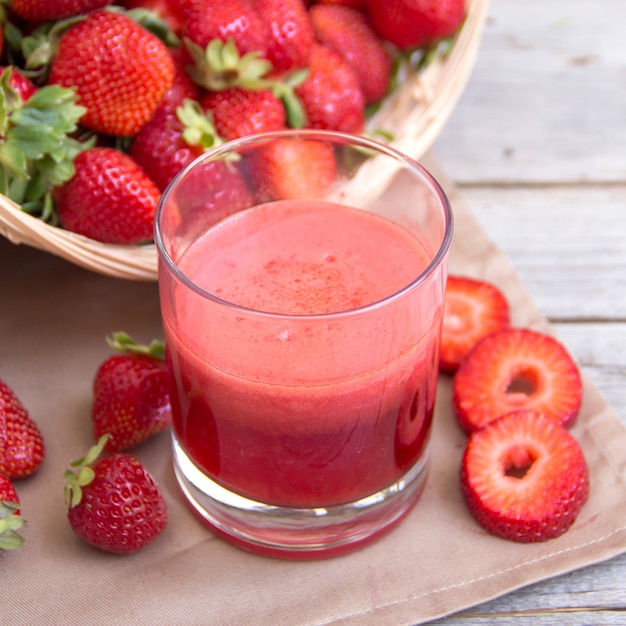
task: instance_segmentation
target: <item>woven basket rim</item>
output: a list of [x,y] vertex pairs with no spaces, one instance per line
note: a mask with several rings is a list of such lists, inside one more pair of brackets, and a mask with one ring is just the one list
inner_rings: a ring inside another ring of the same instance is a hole
[[[368,122],[368,129],[391,129],[395,135],[389,144],[417,160],[428,151],[443,128],[464,90],[473,69],[487,15],[488,0],[468,0],[468,14],[451,51],[445,58],[437,59],[417,75],[412,76],[391,96],[387,98],[381,107]],[[48,224],[24,211],[10,199],[0,193],[0,234],[15,244],[24,244],[52,254],[93,272],[123,279],[139,281],[157,281],[157,255],[155,244],[135,246],[104,244]]]

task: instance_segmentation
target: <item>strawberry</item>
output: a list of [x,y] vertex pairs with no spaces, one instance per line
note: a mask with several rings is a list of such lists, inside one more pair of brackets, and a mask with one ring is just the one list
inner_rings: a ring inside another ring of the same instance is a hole
[[326,5],[338,5],[350,7],[356,9],[365,10],[366,6],[367,0],[316,0],[315,4]]
[[108,341],[110,346],[121,352],[105,359],[98,368],[94,378],[93,387],[94,398],[91,412],[95,439],[97,442],[104,434],[109,434],[104,450],[114,452],[131,449],[168,427],[171,422],[171,412],[168,373],[165,362],[165,347],[163,343],[155,340],[148,346],[136,344],[126,333],[117,332]]
[[256,0],[255,5],[266,26],[268,35],[266,56],[277,73],[305,67],[308,61],[309,54],[315,38],[310,18],[303,0]]
[[571,425],[577,415],[581,404],[583,387],[577,366],[563,345],[551,336],[530,329],[506,328],[489,334],[479,341],[462,362],[453,379],[453,401],[457,419],[461,427],[467,432],[479,429],[495,419],[514,410],[531,409],[543,412],[545,416],[565,426]]
[[139,166],[130,156],[113,148],[103,147],[93,147],[79,154],[74,161],[75,173],[72,179],[56,190],[57,211],[61,225],[66,229],[105,243],[132,244],[152,240],[154,217],[160,195],[160,191]]
[[226,3],[221,0],[196,0],[191,6],[183,32],[183,37],[187,38],[202,48],[206,48],[212,40],[220,40],[225,43],[228,39],[232,39],[238,51],[241,55],[252,52],[265,56],[267,49],[267,28],[256,9],[252,0],[230,0]]
[[328,46],[343,57],[357,75],[366,104],[374,103],[382,99],[390,89],[393,61],[391,55],[371,26],[365,14],[357,9],[336,4],[320,4],[312,6],[309,13],[317,40]]
[[465,0],[367,0],[366,10],[374,28],[381,38],[395,45],[401,50],[408,50],[429,45],[439,40],[453,35],[463,22],[466,13]]
[[239,88],[231,88],[216,92],[207,92],[202,98],[200,102],[203,109],[210,112],[214,122],[217,133],[226,140],[229,140],[264,131],[281,130],[286,128],[286,118],[285,109],[280,99],[269,89],[247,90]]
[[182,105],[185,100],[199,100],[202,90],[191,78],[187,70],[189,62],[188,56],[182,48],[178,48],[168,50],[172,59],[174,68],[174,75],[170,86],[161,99],[155,111],[155,114],[165,109],[169,111],[175,110]]
[[0,380],[0,473],[4,474],[11,479],[24,477],[34,474],[39,468],[44,459],[45,451],[43,438],[39,428],[14,392],[4,381]]
[[253,165],[250,169],[259,189],[260,201],[300,198],[317,198],[333,183],[336,173],[336,162],[333,148],[328,144],[313,140],[293,141],[286,139],[277,139],[261,147],[253,159]]
[[[36,85],[18,69],[14,66],[9,66],[10,76],[7,83],[13,88],[18,95],[22,103],[26,102],[38,89],[37,85]],[[0,72],[6,71],[8,67],[0,66]]]
[[94,10],[102,8],[109,4],[110,0],[11,0],[11,6],[13,10],[19,17],[34,22],[55,21],[74,16]]
[[65,499],[69,524],[78,536],[91,545],[101,550],[119,554],[133,553],[148,545],[162,533],[168,522],[167,506],[159,485],[138,459],[126,453],[115,453],[105,456],[100,456],[106,441],[106,434],[89,451],[86,456],[70,463],[75,470],[65,470]]
[[106,10],[99,10],[91,13],[63,33],[60,38],[57,52],[50,69],[49,83],[76,89],[78,103],[88,109],[81,119],[81,125],[99,133],[123,137],[134,135],[153,114],[162,98],[172,83],[175,71],[173,61],[165,44],[158,38],[125,14]]
[[165,219],[169,221],[168,228],[175,233],[175,240],[184,246],[188,245],[189,236],[204,231],[222,219],[234,213],[252,206],[253,199],[245,178],[236,163],[218,157],[204,162],[189,173],[180,189],[185,201],[176,200],[176,193],[166,200],[168,209]]
[[441,372],[452,373],[457,370],[461,361],[481,338],[510,324],[509,305],[503,293],[494,285],[485,281],[457,275],[449,275],[445,292],[439,368]]
[[[210,120],[203,121],[201,112],[194,112],[200,106],[190,101],[180,109],[189,112],[189,116],[193,115],[196,121],[190,122],[197,130],[199,142],[191,145],[185,138],[185,131],[187,126],[176,110],[159,110],[142,128],[135,137],[129,149],[129,154],[156,185],[160,191],[164,191],[168,184],[181,169],[187,165],[203,152],[202,139],[205,135],[211,137],[214,130]],[[206,131],[201,128],[204,124],[208,125]]]
[[186,23],[188,13],[192,4],[193,0],[122,0],[120,3],[126,10],[140,9],[144,9],[154,13],[166,24],[171,31],[177,34],[181,33]]
[[20,503],[18,495],[10,479],[5,475],[0,472],[0,551],[19,548],[24,544],[24,538],[17,532],[22,526],[24,521],[20,514]]
[[461,488],[469,509],[478,523],[490,533],[514,541],[527,543],[543,541],[560,536],[571,527],[588,497],[589,489],[588,469],[582,449],[575,438],[562,426],[537,411],[522,410],[505,415],[470,435],[463,456],[461,470]]
[[325,129],[356,133],[362,132],[365,123],[364,98],[357,75],[340,55],[326,46],[316,43],[312,47],[309,59],[310,73],[302,83],[296,87],[296,93],[301,100],[307,120],[306,126],[316,129]]

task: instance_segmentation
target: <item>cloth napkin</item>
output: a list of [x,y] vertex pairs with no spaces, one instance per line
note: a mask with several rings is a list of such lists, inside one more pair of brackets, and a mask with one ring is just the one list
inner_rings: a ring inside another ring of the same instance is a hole
[[[68,526],[63,499],[63,473],[70,461],[83,455],[92,442],[90,416],[92,378],[99,363],[111,353],[104,336],[121,329],[143,342],[162,337],[156,284],[129,282],[94,274],[39,251],[0,240],[2,312],[0,319],[0,375],[15,391],[42,429],[48,456],[37,474],[16,483],[27,524],[23,533],[27,541],[22,549],[0,555],[3,623],[16,625],[61,624],[213,625],[417,624],[464,609],[528,584],[610,558],[626,550],[626,430],[616,414],[586,377],[582,411],[572,431],[583,447],[590,469],[591,495],[573,527],[560,538],[537,544],[517,544],[486,534],[468,513],[460,493],[458,471],[466,438],[453,419],[450,379],[440,378],[432,444],[432,465],[427,486],[418,505],[396,529],[373,545],[349,555],[319,561],[293,562],[253,555],[219,539],[196,519],[182,499],[172,472],[169,434],[163,433],[133,451],[148,467],[163,488],[170,512],[169,526],[154,543],[134,555],[120,556],[99,552],[81,541]],[[551,331],[505,254],[487,237],[451,184],[437,171],[452,202],[456,224],[450,271],[489,279],[501,287],[511,302],[514,324]]]

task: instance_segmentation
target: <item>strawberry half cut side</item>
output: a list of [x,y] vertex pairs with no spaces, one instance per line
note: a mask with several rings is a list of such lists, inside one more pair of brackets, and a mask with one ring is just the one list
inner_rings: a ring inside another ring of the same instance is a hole
[[509,305],[503,293],[494,285],[485,281],[457,275],[449,275],[445,292],[439,368],[443,373],[452,373],[457,370],[461,362],[478,341],[488,334],[506,327],[510,325]]
[[523,543],[537,542],[559,537],[571,527],[588,498],[589,488],[588,470],[582,449],[576,439],[562,426],[538,412],[522,410],[504,416],[471,435],[468,440],[461,465],[461,488],[470,511],[478,523],[491,534],[510,540]]
[[462,362],[453,379],[453,400],[456,417],[461,428],[468,433],[480,428],[504,414],[523,409],[539,410],[547,417],[564,426],[570,426],[578,414],[582,400],[583,387],[581,377],[576,364],[563,345],[552,336],[526,328],[506,328],[492,333],[481,339]]

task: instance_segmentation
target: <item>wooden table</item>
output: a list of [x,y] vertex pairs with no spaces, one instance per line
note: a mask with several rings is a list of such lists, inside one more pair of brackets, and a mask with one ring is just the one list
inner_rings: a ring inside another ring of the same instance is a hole
[[[626,421],[626,48],[623,31],[626,20],[626,4],[621,0],[491,0],[483,42],[469,85],[433,150],[490,237],[507,253],[541,309],[622,420]],[[563,624],[626,624],[626,554],[610,561],[537,584],[435,623],[440,624]]]

